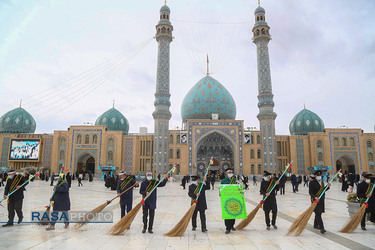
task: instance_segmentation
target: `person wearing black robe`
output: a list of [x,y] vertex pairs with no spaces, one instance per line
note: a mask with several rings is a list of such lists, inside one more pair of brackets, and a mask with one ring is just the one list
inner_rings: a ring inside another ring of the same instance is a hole
[[66,180],[69,186],[70,189],[71,187],[71,185],[72,177],[69,172],[68,172],[66,176]]
[[90,171],[89,176],[89,182],[92,182],[93,180],[93,175]]
[[[276,223],[277,213],[276,191],[280,190],[278,185],[279,183],[275,177],[272,177],[272,174],[266,171],[264,171],[264,175],[260,188],[260,194],[263,195],[263,199],[267,196],[268,196],[266,200],[264,201],[263,208],[265,214],[265,218],[267,229],[268,230],[270,230],[270,226],[272,223],[273,229],[277,229]],[[270,215],[269,217],[271,210],[272,212],[272,221],[270,221]],[[274,185],[276,185],[272,192],[269,192],[273,186]]]
[[[192,230],[195,231],[197,227],[197,215],[199,211],[201,223],[201,228],[202,232],[206,232],[207,231],[206,222],[205,210],[207,210],[207,204],[205,194],[205,190],[209,190],[210,188],[210,183],[204,183],[200,193],[199,194],[200,185],[199,176],[192,176],[191,179],[192,179],[192,183],[189,187],[188,196],[192,198],[191,204],[193,204],[193,201],[197,203],[194,211],[192,217]],[[207,180],[205,177],[204,180],[206,182]],[[198,196],[198,200],[197,202],[197,198]]]
[[186,189],[186,183],[187,179],[186,176],[183,176],[182,180],[182,184],[180,185],[184,188],[182,189]]
[[[119,180],[117,186],[117,194],[120,198],[121,218],[125,216],[125,210],[126,208],[126,213],[129,213],[130,210],[132,210],[133,197],[133,188],[130,188],[132,186],[133,186],[135,183],[137,187],[138,185],[134,179],[130,176],[126,176],[126,174],[124,171],[120,171],[119,174]],[[120,194],[126,190],[129,189],[127,188],[131,189],[121,195]]]
[[[315,215],[314,224],[314,228],[319,229],[323,235],[326,231],[324,228],[323,220],[322,219],[322,215],[325,211],[325,192],[319,200],[319,197],[321,193],[325,188],[324,181],[323,183],[322,176],[322,171],[318,170],[313,173],[314,175],[314,179],[310,182],[309,189],[309,193],[311,198],[311,202],[318,202],[316,207],[314,211]],[[329,182],[328,184],[329,188],[331,185]]]
[[15,218],[15,213],[17,213],[18,219],[18,224],[22,222],[23,218],[22,205],[24,197],[24,193],[26,184],[25,185],[21,187],[21,186],[26,180],[26,178],[19,174],[18,174],[13,170],[9,170],[8,173],[8,179],[5,187],[4,194],[3,198],[6,198],[8,194],[16,190],[15,192],[8,197],[8,221],[3,227],[9,226],[13,226],[14,216]]
[[[222,184],[238,184],[237,181],[237,180],[233,173],[233,169],[232,168],[228,168],[226,171],[226,173],[227,177],[222,180],[221,183]],[[229,234],[232,231],[236,231],[236,229],[234,227],[235,223],[235,219],[224,219],[224,221],[226,229],[225,234]],[[219,194],[220,196],[220,193]]]
[[362,230],[366,230],[366,214],[369,213],[373,213],[375,208],[375,200],[373,192],[371,194],[371,188],[375,184],[371,183],[371,179],[372,175],[370,174],[363,174],[363,181],[358,184],[357,189],[357,197],[361,199],[360,200],[361,205],[365,202],[368,197],[369,197],[368,204],[367,202],[368,206],[366,209],[365,213],[362,218],[361,223],[361,228]]

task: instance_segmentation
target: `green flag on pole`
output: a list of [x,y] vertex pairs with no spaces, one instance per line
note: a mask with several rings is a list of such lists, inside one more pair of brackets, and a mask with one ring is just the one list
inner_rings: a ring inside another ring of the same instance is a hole
[[247,217],[246,206],[245,202],[243,186],[241,185],[231,184],[227,184],[225,185],[220,185],[219,187],[221,200],[222,214],[222,219],[246,219]]

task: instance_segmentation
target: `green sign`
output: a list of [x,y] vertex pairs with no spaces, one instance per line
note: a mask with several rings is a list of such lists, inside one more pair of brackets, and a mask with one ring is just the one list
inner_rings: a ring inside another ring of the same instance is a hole
[[222,212],[222,219],[246,219],[247,217],[246,206],[245,202],[243,186],[241,185],[231,184],[227,184],[225,185],[221,185],[219,186],[220,192]]

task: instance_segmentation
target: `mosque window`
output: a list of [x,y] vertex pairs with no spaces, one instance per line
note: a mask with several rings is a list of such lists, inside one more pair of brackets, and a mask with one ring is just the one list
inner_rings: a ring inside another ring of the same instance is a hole
[[255,174],[255,168],[254,164],[251,164],[251,174]]
[[178,134],[177,137],[176,143],[180,143],[180,134]]
[[66,146],[66,141],[65,137],[62,137],[60,140],[60,146]]
[[169,137],[169,143],[172,144],[173,144],[173,137],[172,133]]
[[335,137],[334,140],[334,146],[339,146],[339,141],[337,137]]
[[89,144],[89,139],[90,137],[87,133],[85,136],[85,144]]
[[170,149],[169,152],[169,158],[172,159],[173,159],[173,149]]
[[351,146],[355,146],[355,140],[352,136],[349,140],[349,145]]
[[263,16],[260,16],[260,20],[263,20]]
[[257,158],[260,159],[261,159],[261,151],[259,148],[257,151]]
[[323,155],[320,151],[318,154],[318,162],[322,162],[323,160]]
[[259,35],[260,33],[259,29],[256,30],[256,35]]
[[93,136],[93,144],[96,144],[97,142],[97,136],[95,133]]
[[82,135],[80,134],[78,134],[77,137],[76,142],[77,144],[81,144],[82,139]]
[[368,161],[373,161],[373,154],[374,153],[370,152],[368,154]]
[[323,148],[323,144],[321,140],[318,140],[317,143],[317,148]]
[[260,163],[258,166],[258,174],[262,174],[262,169]]
[[260,135],[257,135],[257,144],[261,144],[261,142]]
[[111,137],[109,140],[108,138],[108,144],[107,142],[108,146],[109,147],[113,147],[114,145],[114,141]]
[[254,159],[254,151],[252,148],[250,151],[250,158],[253,159]]
[[59,153],[59,160],[63,160],[65,155],[65,151],[63,150],[62,149]]
[[113,152],[112,151],[108,151],[107,156],[107,160],[109,161],[113,161]]
[[250,138],[250,144],[254,144],[254,137],[251,133]]
[[367,148],[372,148],[372,142],[373,141],[369,140],[367,142]]
[[264,34],[265,34],[265,30],[266,29],[262,28],[261,33]]
[[346,137],[342,137],[344,138],[341,138],[342,142],[342,146],[347,146],[347,141]]
[[180,149],[177,149],[176,156],[177,159],[180,159]]
[[256,21],[259,21],[259,16],[258,16]]
[[277,143],[277,156],[281,156],[282,151],[281,148],[281,143],[279,140]]
[[164,27],[162,27],[161,32],[164,33],[166,32],[166,28]]
[[151,154],[151,141],[146,141],[146,156],[150,156]]

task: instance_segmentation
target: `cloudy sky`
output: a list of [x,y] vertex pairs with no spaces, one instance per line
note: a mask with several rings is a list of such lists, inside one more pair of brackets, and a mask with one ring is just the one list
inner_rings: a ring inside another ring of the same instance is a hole
[[[46,0],[40,1],[0,0],[0,115],[19,106],[20,99],[24,99],[21,106],[31,113],[36,120],[38,133],[51,133],[55,130],[65,130],[71,125],[94,123],[99,116],[113,105],[126,116],[130,124],[130,132],[138,132],[141,126],[147,127],[149,132],[153,132],[153,120],[152,116],[155,87],[157,54],[157,43],[153,38],[159,17],[159,9],[165,2],[161,0],[78,0]],[[325,123],[326,128],[336,128],[342,126],[362,129],[366,132],[374,132],[375,116],[375,1],[325,0],[264,0],[260,3],[266,10],[266,20],[271,28],[272,39],[269,44],[271,72],[275,105],[277,134],[289,135],[289,122],[304,106],[319,115]],[[175,38],[171,45],[171,130],[181,126],[181,102],[191,87],[204,76],[206,68],[206,54],[209,54],[211,74],[228,89],[236,101],[237,109],[236,119],[243,120],[245,127],[258,127],[256,48],[251,39],[251,30],[254,23],[254,11],[257,6],[257,0],[238,0],[234,1],[216,0],[168,0]]]

